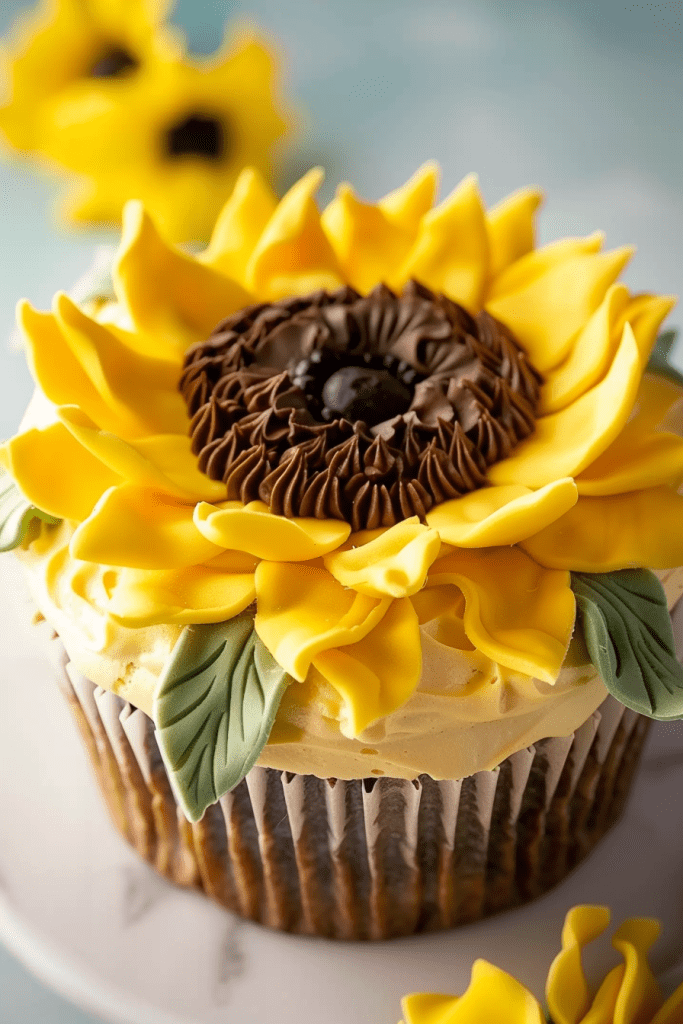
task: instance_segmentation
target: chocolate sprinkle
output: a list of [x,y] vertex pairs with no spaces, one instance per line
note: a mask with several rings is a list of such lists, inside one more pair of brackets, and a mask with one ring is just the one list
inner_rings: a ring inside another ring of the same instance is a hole
[[533,433],[542,379],[508,329],[484,311],[474,317],[448,298],[412,281],[399,297],[383,284],[364,297],[349,287],[245,308],[222,322],[208,339],[189,348],[180,384],[191,418],[192,447],[203,473],[226,484],[226,498],[244,502],[261,499],[278,515],[346,519],[355,530],[388,526],[416,514],[422,520],[432,506],[483,486],[488,466],[506,457],[519,442]]

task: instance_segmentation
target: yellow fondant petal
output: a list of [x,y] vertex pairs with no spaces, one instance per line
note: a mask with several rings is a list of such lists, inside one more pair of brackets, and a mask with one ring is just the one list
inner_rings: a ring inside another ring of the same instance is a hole
[[420,633],[418,619],[410,601],[404,597],[393,602],[377,625],[364,639],[337,649],[323,651],[313,659],[313,665],[337,691],[344,700],[347,718],[344,728],[346,734],[356,736],[375,721],[393,712],[403,705],[413,693],[420,677],[422,664]]
[[448,1024],[492,1024],[504,1021],[507,1024],[545,1024],[545,1019],[541,1008],[534,996],[513,977],[483,960],[477,960],[473,965],[470,986],[455,1004],[451,1015],[447,1018]]
[[192,566],[175,570],[148,570],[131,569],[109,570],[111,599],[108,609],[111,616],[123,625],[134,628],[166,623],[182,624],[220,622],[237,615],[251,604],[255,597],[254,572],[236,573],[222,570],[209,564]]
[[562,933],[562,949],[551,965],[546,984],[546,1001],[554,1024],[581,1024],[590,1004],[590,990],[584,973],[581,954],[583,947],[603,934],[609,924],[610,916],[607,907],[591,906],[578,906],[571,909],[566,916]]
[[322,227],[335,253],[341,269],[348,283],[362,294],[370,292],[374,286],[381,282],[393,279],[398,268],[403,262],[413,242],[414,232],[409,232],[390,220],[379,207],[359,201],[348,184],[339,185],[336,197],[327,207],[321,217]]
[[82,410],[75,406],[64,406],[57,409],[60,419],[77,440],[97,458],[125,481],[163,490],[187,500],[218,499],[224,497],[226,487],[218,481],[213,481],[200,472],[191,449],[191,439],[186,435],[154,435],[138,439],[133,442],[125,441],[111,432],[101,430]]
[[404,997],[401,1004],[402,1010],[405,1020],[399,1024],[450,1024],[454,1007],[459,997],[430,993],[416,993]]
[[573,402],[598,382],[607,371],[618,346],[623,327],[617,332],[617,324],[628,303],[628,289],[623,285],[617,284],[609,288],[605,297],[579,334],[570,353],[563,363],[548,374],[542,388],[540,410],[543,415],[560,410]]
[[439,177],[439,165],[431,161],[423,164],[413,176],[403,185],[389,193],[378,202],[378,207],[388,220],[411,233],[416,233],[421,219],[431,208],[436,195]]
[[377,600],[344,588],[323,568],[299,563],[277,563],[264,561],[259,564],[255,574],[257,597],[256,631],[277,662],[296,679],[303,681],[313,659],[323,651],[353,643],[364,638],[379,622],[391,604],[391,599]]
[[533,250],[510,265],[491,283],[488,294],[490,300],[521,290],[555,267],[574,257],[598,252],[602,246],[605,237],[600,231],[586,237],[561,239],[538,249]]
[[489,242],[490,264],[490,275],[492,279],[496,277],[511,265],[534,249],[535,229],[535,214],[543,199],[542,193],[534,189],[527,188],[518,191],[507,197],[486,214],[486,224]]
[[624,427],[634,405],[642,372],[639,353],[631,328],[627,323],[618,350],[610,368],[603,380],[565,409],[539,418],[533,434],[516,448],[510,457],[492,466],[488,478],[495,484],[517,483],[536,488],[561,477],[576,476],[604,452]]
[[350,525],[338,520],[324,520],[312,518],[289,518],[271,513],[266,505],[258,500],[244,506],[232,501],[228,507],[218,508],[206,503],[199,504],[195,510],[194,519],[197,528],[207,539],[220,546],[248,552],[259,558],[275,561],[307,561],[328,553],[343,544],[350,534]]
[[86,519],[103,493],[121,479],[82,446],[60,422],[42,429],[31,429],[15,436],[3,445],[5,464],[23,495],[39,509],[55,517],[79,521]]
[[624,312],[624,319],[631,324],[641,355],[641,361],[646,364],[655,342],[662,322],[676,304],[677,300],[674,296],[647,295],[633,296]]
[[667,487],[652,487],[645,490],[603,497],[580,497],[576,505],[559,520],[523,543],[524,549],[539,563],[551,568],[590,572],[605,572],[632,567],[646,567],[654,569],[673,568],[683,564],[683,497]]
[[544,569],[517,547],[455,550],[432,566],[427,585],[455,584],[462,591],[466,602],[463,618],[466,635],[477,649],[493,660],[513,670],[553,683],[559,673],[574,626],[575,602],[569,583],[569,573]]
[[233,191],[218,218],[208,248],[197,258],[219,272],[246,287],[246,265],[265,227],[276,209],[277,199],[265,179],[255,168],[245,168],[238,178]]
[[662,1005],[661,993],[648,963],[648,952],[658,937],[661,929],[659,923],[653,919],[631,919],[624,922],[613,936],[612,945],[623,955],[625,962],[625,972],[621,988],[616,1003],[613,1024],[638,1024],[649,1022]]
[[683,437],[667,432],[655,432],[643,435],[629,429],[629,424],[615,442],[590,466],[575,479],[579,493],[588,496],[603,496],[663,485],[678,485],[683,479]]
[[483,206],[479,192],[476,176],[470,175],[437,207],[428,212],[422,219],[416,240],[404,263],[390,283],[402,287],[409,279],[414,278],[433,289],[442,292],[474,313],[481,309],[488,272],[488,241]]
[[[66,343],[88,378],[90,392],[95,392],[114,418],[119,431],[132,436],[151,433],[187,431],[188,419],[183,399],[178,390],[180,368],[176,362],[150,357],[125,346],[114,332],[89,317],[64,294],[57,294],[54,303],[54,315],[56,323]],[[54,372],[60,373],[58,365]]]
[[623,248],[608,253],[576,256],[554,265],[544,273],[516,291],[507,293],[487,302],[486,307],[491,314],[509,327],[537,369],[543,374],[558,366],[570,353],[574,339],[601,303],[608,288],[617,278],[632,255],[633,249]]
[[137,201],[131,201],[125,206],[120,249],[113,273],[117,297],[130,316],[137,329],[149,339],[149,354],[168,359],[179,359],[189,344],[207,337],[221,320],[253,301],[242,286],[166,243],[159,235],[151,219]]
[[423,587],[430,566],[439,555],[441,541],[437,531],[420,524],[416,516],[395,525],[370,542],[342,551],[335,551],[324,558],[325,567],[341,584],[371,597],[380,598],[385,597],[402,598],[412,596]]
[[247,268],[247,279],[250,290],[262,300],[274,301],[292,294],[306,294],[321,288],[333,290],[341,286],[344,282],[335,254],[321,226],[319,212],[313,197],[320,185],[323,175],[322,169],[314,168],[296,183],[283,198],[267,224],[253,252]]
[[459,547],[486,547],[512,545],[533,535],[563,515],[575,504],[579,493],[571,477],[551,482],[536,492],[517,484],[485,487],[435,507],[426,515],[427,523],[436,529],[444,542]]
[[175,569],[201,563],[220,553],[220,547],[206,540],[193,524],[193,505],[180,501],[164,492],[133,484],[123,484],[111,488],[102,497],[87,520],[81,523],[72,537],[70,548],[73,557],[102,564],[140,569]]

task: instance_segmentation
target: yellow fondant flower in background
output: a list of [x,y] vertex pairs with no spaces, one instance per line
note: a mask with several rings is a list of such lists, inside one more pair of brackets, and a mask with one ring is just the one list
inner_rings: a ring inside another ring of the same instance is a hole
[[[678,1024],[683,1018],[683,984],[665,1001],[648,963],[648,952],[660,933],[660,924],[654,919],[628,919],[614,933],[612,943],[624,961],[609,972],[594,993],[590,989],[582,965],[582,948],[603,934],[609,923],[610,916],[607,907],[578,906],[568,912],[562,935],[562,949],[551,966],[546,985],[546,998],[551,1024]],[[508,1024],[542,1024],[547,1019],[537,999],[514,978],[483,960],[474,962],[470,986],[462,996],[419,994],[407,996],[402,1002],[404,1024],[480,1024],[503,1020]]]
[[171,0],[48,0],[42,0],[37,8],[18,20],[2,54],[4,84],[6,93],[5,104],[0,110],[0,129],[12,147],[24,151],[40,149],[44,134],[48,129],[53,102],[68,88],[79,83],[97,83],[100,88],[116,91],[150,61],[171,59],[181,54],[183,45],[177,30],[163,23]]
[[5,62],[9,84],[7,105],[0,109],[0,129],[12,147],[31,152],[70,175],[70,184],[60,208],[70,222],[119,224],[124,203],[131,198],[141,199],[167,237],[175,241],[206,241],[242,167],[253,166],[268,178],[272,175],[276,143],[288,132],[290,121],[277,94],[274,50],[249,27],[230,31],[220,51],[208,58],[188,58],[178,32],[161,21],[168,5],[156,0],[126,0],[121,4],[95,0],[57,0],[43,6],[24,28]]
[[[677,419],[681,388],[643,372],[660,323],[673,304],[669,298],[630,294],[616,281],[630,251],[602,252],[598,235],[534,249],[533,219],[539,196],[523,190],[487,213],[471,177],[435,208],[436,171],[430,164],[376,205],[361,203],[345,185],[321,216],[314,200],[322,174],[311,171],[278,203],[257,171],[242,173],[204,252],[193,258],[168,244],[138,202],[128,206],[113,278],[117,300],[90,315],[61,295],[50,313],[19,310],[32,372],[49,405],[35,428],[27,427],[0,449],[3,462],[27,500],[51,516],[69,521],[71,557],[107,566],[108,613],[128,626],[223,621],[256,602],[255,629],[278,663],[297,681],[314,668],[341,694],[348,715],[342,728],[352,736],[401,705],[415,689],[421,673],[420,624],[435,622],[445,643],[486,654],[506,670],[554,683],[575,626],[575,604],[568,571],[682,564],[683,450]],[[395,346],[363,362],[372,384],[389,387],[375,407],[405,400],[411,407],[372,428],[301,412],[306,401],[334,402],[349,384],[347,366],[337,374],[347,318]],[[333,353],[300,361],[299,329],[287,334],[287,318],[336,332]],[[316,366],[329,357],[335,387],[316,391]],[[287,339],[286,358],[270,339],[268,321]],[[461,349],[443,329],[466,325]],[[185,353],[231,315],[209,344]],[[465,372],[447,361],[466,351]]]

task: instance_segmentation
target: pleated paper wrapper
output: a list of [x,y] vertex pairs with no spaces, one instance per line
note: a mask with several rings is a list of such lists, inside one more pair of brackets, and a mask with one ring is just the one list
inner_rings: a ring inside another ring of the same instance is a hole
[[345,940],[377,940],[454,927],[524,903],[549,890],[586,856],[622,812],[650,722],[609,697],[581,727],[568,737],[544,739],[504,760],[498,768],[458,780],[436,781],[424,774],[413,782],[388,777],[343,781],[255,767],[235,789],[210,807],[199,823],[190,823],[177,805],[156,740],[154,723],[147,715],[114,694],[94,686],[71,666],[58,637],[51,645],[60,685],[71,707],[113,821],[126,840],[160,873],[178,885],[198,889],[233,913],[278,930]]

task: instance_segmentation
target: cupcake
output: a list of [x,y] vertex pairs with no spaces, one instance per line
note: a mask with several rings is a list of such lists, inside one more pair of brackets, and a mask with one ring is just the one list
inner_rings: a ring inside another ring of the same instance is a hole
[[76,302],[58,294],[50,314],[20,305],[19,318],[37,388],[18,433],[0,449],[4,470],[0,540],[21,558],[61,679],[116,825],[145,859],[178,884],[196,887],[232,911],[275,928],[337,938],[376,939],[453,926],[524,902],[555,884],[588,852],[621,812],[650,720],[683,715],[683,673],[675,657],[669,611],[683,589],[681,386],[662,360],[645,369],[671,298],[631,294],[617,280],[632,251],[601,252],[600,234],[534,247],[535,191],[520,191],[486,213],[473,176],[435,207],[436,169],[429,165],[376,205],[364,204],[345,184],[321,215],[313,198],[322,174],[313,169],[278,203],[258,173],[243,172],[205,250],[194,257],[166,243],[138,202],[129,204],[109,290]]

